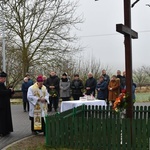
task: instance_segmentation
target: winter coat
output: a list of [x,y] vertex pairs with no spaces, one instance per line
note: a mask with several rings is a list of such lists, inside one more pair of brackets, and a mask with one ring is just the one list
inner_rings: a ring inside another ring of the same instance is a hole
[[70,97],[70,79],[69,81],[66,77],[66,80],[61,79],[60,82],[59,86],[60,90],[60,97],[62,98],[66,97]]
[[126,84],[126,77],[124,76],[123,75],[120,81],[121,86],[120,84],[121,90],[124,89],[124,88]]
[[82,81],[80,79],[76,80],[74,79],[71,84],[72,94],[73,95],[79,95],[79,97],[82,96],[83,92],[82,94],[83,85]]
[[[132,99],[135,103],[136,98],[135,93],[136,88],[136,84],[134,82],[132,85]],[[126,86],[123,88],[126,89]]]
[[107,89],[107,82],[105,81],[103,81],[98,83],[97,84],[96,88],[97,92],[97,99],[105,100],[106,97],[105,96],[106,94],[105,93]]
[[107,85],[109,84],[110,80],[110,79],[109,75],[105,74],[102,74],[103,78],[104,76],[104,81],[106,81]]
[[23,82],[25,83],[22,83],[22,88],[21,89],[22,91],[23,101],[26,102],[28,101],[27,96],[28,89],[30,86],[31,85],[27,82]]
[[30,86],[34,84],[32,79],[28,79],[28,85]]
[[89,95],[93,94],[94,97],[95,95],[95,90],[97,83],[96,79],[95,79],[92,77],[87,79],[85,84],[85,88],[90,87],[90,89],[88,90],[86,90],[86,94]]
[[49,76],[51,77],[47,78],[46,82],[46,86],[49,93],[51,93],[50,90],[53,90],[48,87],[50,86],[55,86],[54,90],[56,91],[59,96],[59,85],[60,79],[56,76]]
[[[117,79],[115,80],[110,80],[108,87],[109,92],[108,99],[110,101],[116,101],[114,100],[118,97],[119,93],[120,86],[118,80]],[[110,89],[111,87],[112,89],[113,90]]]

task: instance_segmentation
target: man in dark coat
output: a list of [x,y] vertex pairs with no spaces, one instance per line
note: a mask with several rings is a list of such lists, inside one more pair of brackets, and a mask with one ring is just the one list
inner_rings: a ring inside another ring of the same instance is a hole
[[121,88],[121,83],[123,76],[121,75],[121,71],[119,70],[117,70],[117,78],[120,85],[120,93],[122,89]]
[[59,84],[60,80],[56,74],[56,73],[55,71],[51,71],[50,73],[50,77],[48,78],[47,78],[46,82],[46,86],[50,95],[49,100],[50,104],[48,104],[48,110],[49,112],[52,111],[52,104],[54,107],[55,111],[57,111],[59,99]]
[[79,74],[76,74],[75,73],[74,78],[71,84],[72,94],[74,100],[79,100],[79,98],[83,96],[82,90],[84,87],[82,81],[79,77]]
[[122,78],[121,71],[119,70],[117,70],[117,78],[121,79],[120,80],[120,82]]
[[120,84],[121,87],[121,90],[123,90],[126,84],[126,72],[124,70],[123,75],[120,81],[121,86]]
[[91,95],[92,94],[95,98],[95,90],[97,83],[96,79],[94,77],[93,79],[93,74],[92,73],[88,73],[88,79],[86,80],[85,87],[86,91],[86,95]]
[[14,92],[12,88],[7,89],[4,83],[6,80],[6,76],[8,75],[4,72],[1,72],[0,75],[0,136],[5,136],[9,134],[11,132],[13,132],[12,118],[11,114],[10,99],[11,96]]
[[[106,74],[106,70],[104,68],[102,71],[102,76],[104,77],[104,81],[106,81],[107,85],[107,87],[110,81],[110,79],[109,75]],[[105,92],[105,96],[107,104],[109,105],[108,96],[108,88]]]

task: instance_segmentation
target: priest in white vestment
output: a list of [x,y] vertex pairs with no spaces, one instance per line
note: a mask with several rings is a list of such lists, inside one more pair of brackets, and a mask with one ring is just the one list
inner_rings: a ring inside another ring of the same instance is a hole
[[36,135],[37,131],[42,132],[45,134],[45,125],[44,118],[47,114],[47,104],[49,104],[49,93],[48,93],[46,88],[43,84],[43,78],[42,76],[38,76],[37,78],[37,82],[28,88],[27,99],[28,97],[29,105],[29,117],[31,121],[31,130],[34,135],[35,133]]

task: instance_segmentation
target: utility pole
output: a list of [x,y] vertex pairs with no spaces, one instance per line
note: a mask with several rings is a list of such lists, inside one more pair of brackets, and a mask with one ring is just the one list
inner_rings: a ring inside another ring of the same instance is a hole
[[6,62],[5,49],[5,25],[4,12],[4,4],[7,3],[3,0],[0,0],[1,1],[1,5],[2,11],[1,9],[2,14],[1,18],[2,24],[2,66],[4,67],[2,67],[4,72],[6,72]]

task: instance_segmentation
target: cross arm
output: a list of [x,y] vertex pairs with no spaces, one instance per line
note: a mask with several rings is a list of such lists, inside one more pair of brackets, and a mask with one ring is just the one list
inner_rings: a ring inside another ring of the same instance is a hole
[[138,37],[138,33],[126,26],[122,24],[116,24],[116,31],[125,35],[132,35],[130,36],[134,39],[137,39]]

